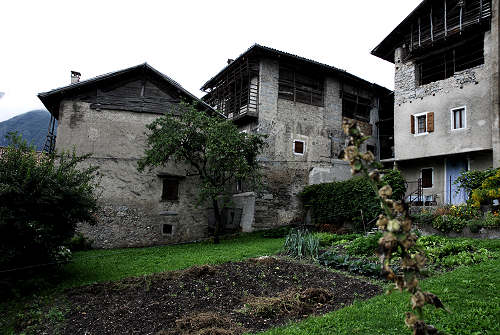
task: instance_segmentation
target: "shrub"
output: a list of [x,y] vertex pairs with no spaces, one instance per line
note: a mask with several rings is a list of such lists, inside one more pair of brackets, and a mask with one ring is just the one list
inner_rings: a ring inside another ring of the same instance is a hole
[[60,157],[57,162],[55,155],[38,154],[21,137],[11,133],[8,137],[12,143],[0,157],[0,269],[38,264],[42,262],[55,261],[62,259],[68,256],[67,250],[60,248],[74,235],[76,223],[82,221],[95,222],[94,212],[97,208],[97,201],[94,180],[96,168],[92,167],[80,169],[76,166],[86,158],[64,153]]
[[491,168],[484,170],[474,170],[466,171],[462,172],[460,176],[455,180],[454,184],[458,185],[460,189],[464,189],[470,197],[474,189],[480,188],[484,181],[488,178],[494,176],[497,172],[498,168]]
[[479,218],[482,216],[481,211],[477,208],[466,204],[463,204],[459,205],[452,205],[450,208],[450,215],[466,220],[470,220],[472,219]]
[[319,247],[319,239],[309,232],[304,230],[300,230],[292,229],[286,237],[283,249],[283,253],[289,256],[297,258],[308,258],[317,259],[318,255]]
[[386,170],[382,170],[381,173],[383,173],[382,182],[391,186],[392,190],[392,199],[397,200],[403,199],[407,189],[405,180],[400,170],[394,169],[390,169]]
[[466,226],[469,227],[470,231],[473,233],[478,233],[483,226],[483,221],[478,219],[471,219],[466,222]]
[[382,232],[378,232],[367,236],[362,236],[355,239],[352,242],[345,246],[346,251],[349,255],[366,256],[373,256],[378,247],[379,240],[382,236]]
[[432,227],[444,233],[448,233],[452,231],[459,233],[463,231],[463,229],[466,225],[466,220],[461,218],[450,215],[441,215],[443,216],[438,216],[434,219],[432,223]]
[[91,250],[93,241],[85,237],[82,233],[78,232],[69,240],[68,247],[72,252],[79,251]]
[[354,222],[354,219],[360,217],[362,210],[365,221],[375,218],[381,211],[380,206],[375,197],[374,192],[366,178],[360,177],[356,177],[346,181],[321,184],[308,186],[299,194],[306,208],[310,208],[313,221],[318,224],[326,224],[331,223],[341,225],[345,222]]
[[475,207],[480,207],[481,204],[490,202],[492,200],[500,198],[500,169],[497,169],[494,175],[490,176],[484,180],[480,187],[473,190],[471,196],[472,202]]
[[483,223],[483,227],[496,227],[500,226],[500,218],[498,214],[498,212],[491,212],[489,211],[485,213]]

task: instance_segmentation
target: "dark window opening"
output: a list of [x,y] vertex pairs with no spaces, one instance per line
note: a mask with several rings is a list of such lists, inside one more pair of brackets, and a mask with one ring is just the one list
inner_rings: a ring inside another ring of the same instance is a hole
[[163,224],[162,227],[162,234],[169,235],[173,234],[172,233],[172,225],[168,224]]
[[428,57],[418,62],[417,65],[419,76],[419,84],[424,85],[433,82],[446,79],[452,77],[455,73],[484,64],[484,36],[481,35],[466,43]]
[[375,155],[375,157],[377,153],[376,152],[376,147],[373,145],[367,145],[367,151],[369,151]]
[[295,70],[283,67],[280,67],[279,72],[279,89],[278,96],[279,98],[302,103],[318,106],[323,106],[323,85],[324,79],[295,71]]
[[243,189],[242,184],[242,180],[240,179],[239,178],[236,182],[236,191],[238,192],[242,192]]
[[342,116],[345,117],[361,121],[369,122],[370,120],[371,100],[368,98],[355,95],[344,92],[342,92]]
[[305,143],[302,141],[294,141],[294,145],[293,147],[294,153],[299,154],[304,154],[305,150]]
[[421,170],[422,186],[424,188],[432,188],[433,186],[433,169],[431,168],[426,168]]
[[178,200],[179,198],[179,180],[177,179],[163,178],[163,184],[161,200],[164,201],[171,201]]

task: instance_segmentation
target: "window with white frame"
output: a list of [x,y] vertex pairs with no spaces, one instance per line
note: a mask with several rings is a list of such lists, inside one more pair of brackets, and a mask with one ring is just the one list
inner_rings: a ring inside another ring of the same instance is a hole
[[300,140],[294,140],[293,145],[293,150],[294,154],[299,155],[303,155],[305,152],[305,142]]
[[423,168],[425,169],[421,169],[421,174],[422,188],[432,188],[433,186],[433,168]]
[[458,107],[460,108],[455,108],[451,110],[451,128],[452,130],[465,129],[466,127],[466,107]]
[[429,133],[434,132],[434,112],[427,112],[411,115],[411,133],[417,135],[424,135]]

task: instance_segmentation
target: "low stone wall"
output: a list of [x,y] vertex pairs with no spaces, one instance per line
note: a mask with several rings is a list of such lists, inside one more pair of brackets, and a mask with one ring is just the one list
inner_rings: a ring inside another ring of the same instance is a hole
[[[92,248],[103,249],[150,246],[176,243],[192,241],[202,239],[208,236],[208,221],[204,224],[194,224],[196,220],[183,219],[178,215],[166,215],[152,214],[144,209],[125,205],[104,205],[98,213],[98,222],[95,226],[84,223],[77,224],[77,232],[81,233],[87,238],[92,240]],[[164,231],[164,224],[171,226],[171,232]]]
[[464,237],[469,238],[492,239],[496,239],[500,238],[500,227],[492,228],[481,228],[478,233],[474,233],[470,231],[469,227],[465,227],[461,233],[452,232],[445,234],[435,229],[429,225],[420,225],[422,224],[416,226],[417,230],[421,232],[424,236],[431,235],[440,235],[450,237]]

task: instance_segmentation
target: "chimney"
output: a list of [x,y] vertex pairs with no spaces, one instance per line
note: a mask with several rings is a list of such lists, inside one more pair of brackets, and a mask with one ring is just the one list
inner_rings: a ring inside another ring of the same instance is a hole
[[227,62],[228,65],[232,63],[233,61],[234,63],[234,59],[228,59]]
[[71,84],[78,83],[80,81],[81,73],[80,73],[76,71],[71,71]]

